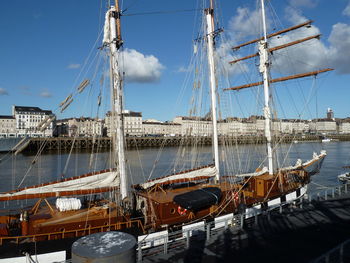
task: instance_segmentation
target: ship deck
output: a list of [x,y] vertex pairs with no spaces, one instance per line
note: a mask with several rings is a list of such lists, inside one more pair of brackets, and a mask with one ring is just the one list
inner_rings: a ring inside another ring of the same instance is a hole
[[167,203],[172,202],[174,197],[177,195],[185,193],[206,187],[217,187],[221,189],[221,191],[234,191],[239,189],[240,185],[236,184],[232,184],[228,182],[221,182],[218,184],[202,184],[193,186],[177,188],[178,189],[168,189],[164,190],[158,189],[155,191],[141,192],[137,194],[144,197],[146,197],[149,199],[158,203]]

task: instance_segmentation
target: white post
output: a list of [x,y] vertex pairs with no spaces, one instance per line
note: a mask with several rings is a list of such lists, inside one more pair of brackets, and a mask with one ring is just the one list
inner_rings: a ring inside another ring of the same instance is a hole
[[264,37],[264,39],[259,42],[260,67],[259,70],[263,74],[264,90],[264,99],[265,101],[264,106],[265,128],[265,135],[267,142],[267,152],[268,164],[269,174],[272,175],[273,173],[273,159],[272,148],[271,125],[271,114],[270,105],[269,82],[269,59],[268,52],[267,35],[266,22],[265,13],[264,0],[261,0],[262,14]]
[[216,79],[215,72],[214,49],[214,33],[213,14],[213,10],[212,6],[208,9],[206,9],[207,34],[207,38],[208,48],[207,53],[208,57],[209,71],[209,75],[211,94],[211,105],[212,113],[213,135],[214,162],[217,171],[216,176],[216,181],[220,181],[219,162],[218,137],[217,124],[217,120],[216,91]]
[[125,159],[124,142],[125,138],[124,137],[123,118],[122,114],[123,100],[122,81],[119,68],[118,61],[120,43],[117,43],[116,18],[115,16],[120,12],[113,7],[111,7],[110,14],[110,36],[111,44],[110,42],[111,61],[112,91],[112,95],[111,93],[113,103],[112,104],[114,114],[112,112],[112,117],[115,115],[116,119],[110,121],[115,121],[116,135],[115,143],[114,147],[117,152],[118,166],[118,170],[120,174],[120,192],[122,200],[128,197],[129,191],[128,179],[126,175]]

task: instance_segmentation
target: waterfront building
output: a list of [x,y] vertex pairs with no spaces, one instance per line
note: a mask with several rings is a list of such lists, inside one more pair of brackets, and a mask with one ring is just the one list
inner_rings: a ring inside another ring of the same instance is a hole
[[56,128],[54,132],[54,136],[61,136],[66,137],[64,136],[69,136],[69,119],[61,119],[56,121]]
[[[123,116],[124,132],[126,136],[141,136],[143,132],[142,129],[142,113],[140,112],[135,112],[127,110],[123,111]],[[106,135],[111,138],[111,132],[112,126],[111,128],[112,123],[112,119],[111,112],[107,112],[105,119],[105,125]]]
[[52,137],[55,126],[55,121],[50,122],[48,126],[43,130],[40,129],[39,126],[47,117],[55,117],[51,110],[43,110],[39,107],[23,106],[15,106],[15,104],[12,108],[12,113],[15,118],[16,122],[16,131],[18,136],[41,137]]
[[212,136],[213,130],[211,120],[207,118],[178,116],[173,119],[173,123],[176,123],[181,125],[181,130],[180,135],[185,136]]
[[176,136],[181,135],[181,124],[172,122],[162,122],[155,120],[151,119],[153,120],[146,120],[142,123],[143,135],[146,136],[152,136],[156,135],[167,136]]
[[332,120],[324,119],[318,119],[315,124],[316,124],[315,128],[315,132],[318,133],[329,134],[333,134],[337,133],[337,125],[336,121]]
[[103,127],[102,120],[90,118],[82,117],[81,118],[77,118],[69,119],[68,122],[68,136],[72,137],[77,136],[85,136],[89,137],[94,136],[102,136]]
[[343,120],[343,121],[339,123],[339,133],[344,134],[350,134],[350,119],[347,119]]
[[0,137],[16,137],[16,120],[14,116],[2,115],[0,115]]

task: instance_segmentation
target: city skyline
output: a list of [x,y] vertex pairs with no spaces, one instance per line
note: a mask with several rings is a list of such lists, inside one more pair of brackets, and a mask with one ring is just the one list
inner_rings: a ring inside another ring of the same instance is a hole
[[[87,3],[66,1],[49,3],[42,1],[31,3],[23,3],[19,1],[1,2],[1,25],[4,38],[2,44],[0,69],[2,73],[0,77],[0,115],[10,115],[11,105],[20,105],[37,106],[44,109],[52,109],[60,118],[86,116],[90,111],[86,101],[87,95],[83,95],[80,101],[75,101],[63,115],[57,111],[58,105],[76,86],[75,80],[103,25],[103,19],[99,10],[104,8],[104,4],[91,2]],[[187,1],[174,2],[154,1],[154,3],[131,5],[126,4],[123,8],[122,31],[125,44],[125,53],[128,59],[134,62],[134,67],[146,69],[135,72],[135,68],[129,67],[125,88],[125,108],[142,112],[145,119],[154,118],[162,121],[169,120],[178,115],[187,115],[180,105],[180,112],[175,112],[176,101],[186,74],[187,65],[192,53],[192,42],[195,37],[193,31],[194,17],[200,15],[201,10],[196,10],[195,4]],[[350,93],[346,86],[350,79],[350,62],[344,55],[350,46],[350,27],[349,23],[350,11],[349,1],[342,0],[335,3],[307,0],[280,1],[271,1],[275,8],[282,12],[282,24],[288,26],[294,25],[302,18],[315,20],[313,31],[319,31],[323,35],[320,43],[315,44],[316,58],[328,54],[334,58],[327,58],[330,67],[334,67],[335,71],[321,78],[321,84],[317,92],[317,100],[319,115],[324,116],[325,109],[332,108],[338,118],[350,117],[350,110],[346,103]],[[242,25],[243,17],[251,18],[257,8],[252,1],[246,4],[242,1],[227,1],[221,4],[220,22],[226,34],[230,35],[231,29],[243,39],[249,35]],[[315,58],[312,62],[318,67],[325,62]],[[289,118],[298,118],[297,114],[290,113]],[[150,14],[157,11],[164,11],[164,14]],[[99,112],[103,116],[107,108]],[[176,12],[165,14],[167,10]],[[16,15],[23,19],[15,19]],[[289,14],[289,19],[284,18]]]

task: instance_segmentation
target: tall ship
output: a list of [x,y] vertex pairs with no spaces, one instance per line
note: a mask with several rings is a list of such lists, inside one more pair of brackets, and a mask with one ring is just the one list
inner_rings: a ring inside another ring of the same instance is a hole
[[[235,47],[235,49],[242,48],[247,45],[256,44],[259,50],[252,55],[231,61],[231,65],[252,57],[259,57],[259,69],[262,81],[226,89],[227,93],[262,86],[264,103],[262,111],[264,123],[265,157],[260,164],[250,168],[251,172],[226,174],[221,165],[239,161],[233,156],[228,155],[222,161],[218,144],[225,145],[224,138],[218,135],[218,124],[220,120],[218,106],[218,91],[216,38],[223,31],[215,27],[214,2],[211,0],[207,7],[203,9],[203,31],[196,41],[196,47],[203,45],[207,72],[205,76],[209,84],[210,110],[206,117],[212,128],[212,162],[176,171],[168,175],[152,179],[136,184],[131,184],[129,171],[126,166],[123,108],[124,99],[123,88],[122,49],[124,45],[121,32],[121,21],[122,15],[118,2],[109,8],[105,16],[104,35],[101,50],[108,53],[110,89],[113,152],[111,157],[110,168],[76,176],[63,173],[59,180],[25,187],[20,187],[0,194],[0,201],[7,205],[15,204],[19,200],[36,200],[34,205],[18,211],[2,211],[0,217],[0,251],[4,252],[10,250],[19,252],[21,248],[36,243],[36,248],[49,241],[72,240],[92,233],[117,230],[129,232],[137,236],[164,230],[178,229],[185,225],[216,218],[223,215],[242,213],[252,208],[263,210],[273,205],[300,198],[305,194],[312,175],[318,173],[326,154],[325,150],[314,154],[306,162],[296,158],[293,165],[279,167],[276,155],[280,142],[275,140],[272,132],[273,114],[271,108],[271,84],[287,80],[316,75],[331,69],[320,70],[276,79],[270,77],[271,53],[289,46],[308,41],[311,37],[278,46],[270,47],[269,39],[309,25],[310,21],[269,35],[266,28],[265,3],[261,0],[261,11],[263,34],[260,38]],[[83,80],[76,90],[60,103],[59,109],[62,113],[73,102],[73,98],[82,92],[89,84],[89,80]],[[49,116],[38,125],[38,130],[47,127],[53,119]],[[194,121],[199,116],[193,115]]]

